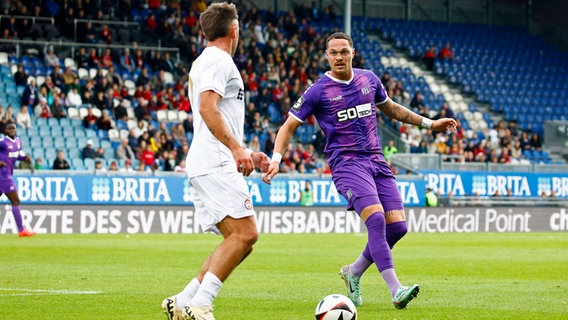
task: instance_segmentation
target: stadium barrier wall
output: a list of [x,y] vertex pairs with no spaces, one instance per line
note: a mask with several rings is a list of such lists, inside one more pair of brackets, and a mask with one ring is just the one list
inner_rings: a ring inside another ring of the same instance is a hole
[[[125,205],[119,206],[106,204],[97,206],[75,205],[41,205],[25,207],[21,211],[24,223],[40,234],[145,234],[149,233],[168,234],[192,234],[201,232],[196,220],[196,215],[192,206],[157,207]],[[568,213],[566,208],[541,207],[472,207],[438,208],[411,207],[406,210],[409,232],[445,233],[450,232],[462,233],[485,232],[530,232],[545,231],[568,232]],[[366,229],[356,213],[337,207],[285,207],[261,206],[255,208],[258,228],[261,233],[283,234],[302,233],[364,233]],[[0,209],[0,234],[17,234],[17,229],[9,205],[2,205]]]
[[[186,177],[182,175],[170,176],[135,176],[113,175],[47,175],[17,175],[15,179],[22,205],[60,204],[65,205],[73,204],[80,205],[110,205],[177,206],[192,205],[193,193]],[[289,206],[300,205],[300,194],[306,180],[311,181],[314,192],[314,206],[337,206],[344,207],[347,203],[337,191],[331,179],[327,177],[320,178],[310,177],[280,177],[272,181],[271,186],[262,182],[260,175],[246,179],[255,206]],[[426,185],[424,179],[399,178],[397,182],[406,205],[423,205]],[[0,203],[9,203],[6,197],[1,196]]]
[[[184,175],[152,176],[106,175],[67,175],[47,174],[43,175],[23,174],[15,177],[19,195],[23,205],[59,204],[64,205],[148,205],[159,206],[192,205],[193,196],[190,185]],[[476,193],[480,196],[492,196],[497,190],[502,195],[507,194],[507,190],[511,189],[513,197],[520,199],[528,199],[540,196],[542,192],[548,194],[553,190],[559,199],[568,199],[568,173],[551,174],[442,171],[428,171],[422,179],[418,179],[414,176],[398,176],[397,183],[405,206],[423,206],[426,187],[430,187],[444,196],[451,192],[456,197],[472,195]],[[270,186],[262,182],[259,174],[246,180],[255,206],[299,206],[300,194],[306,180],[311,180],[314,193],[314,206],[345,206],[346,202],[336,189],[330,177],[289,176],[276,178]],[[4,194],[0,199],[0,203],[9,203]]]

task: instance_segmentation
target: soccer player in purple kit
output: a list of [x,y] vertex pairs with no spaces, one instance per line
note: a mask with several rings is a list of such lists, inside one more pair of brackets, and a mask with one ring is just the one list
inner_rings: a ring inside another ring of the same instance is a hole
[[14,168],[16,161],[23,160],[27,162],[31,161],[30,157],[21,150],[21,141],[16,135],[16,126],[14,123],[10,123],[6,126],[5,133],[5,137],[0,139],[0,195],[5,194],[11,202],[12,210],[18,229],[18,235],[21,237],[26,237],[33,236],[37,233],[24,228],[19,206],[20,204],[20,200],[17,191],[16,185],[12,177]]
[[366,225],[368,232],[367,245],[358,259],[351,264],[341,268],[340,273],[348,289],[348,296],[357,305],[362,305],[360,290],[360,278],[369,266],[374,263],[388,286],[394,306],[398,309],[404,308],[419,293],[419,285],[403,286],[399,281],[395,272],[391,249],[407,232],[406,219],[401,196],[394,176],[383,155],[377,127],[377,111],[375,106],[386,115],[401,122],[432,129],[438,131],[454,131],[457,125],[454,119],[444,118],[433,121],[423,117],[396,103],[389,98],[379,78],[371,71],[352,68],[352,61],[355,53],[351,37],[344,33],[338,32],[329,36],[326,42],[326,56],[330,65],[330,70],[305,91],[296,103],[290,109],[289,116],[277,134],[273,155],[269,169],[263,175],[263,181],[269,183],[279,170],[279,165],[284,151],[295,131],[310,115],[314,114],[326,138],[325,152],[332,174],[332,179],[337,189],[347,201],[349,210],[355,210]]

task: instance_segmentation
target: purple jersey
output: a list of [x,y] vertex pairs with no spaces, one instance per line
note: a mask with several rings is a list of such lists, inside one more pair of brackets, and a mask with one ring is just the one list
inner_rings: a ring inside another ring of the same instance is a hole
[[344,81],[332,78],[328,72],[306,90],[290,110],[290,115],[302,122],[310,115],[314,114],[327,139],[325,151],[332,173],[335,166],[341,162],[355,156],[369,158],[374,155],[382,154],[382,149],[378,133],[376,104],[382,104],[388,100],[387,94],[379,78],[371,71],[360,69],[353,69],[353,78],[348,81]]
[[25,153],[21,149],[21,142],[18,136],[13,139],[9,138],[11,137],[6,136],[0,140],[0,160],[4,162],[6,165],[0,169],[0,180],[5,180],[12,179],[12,176],[16,161],[25,159]]

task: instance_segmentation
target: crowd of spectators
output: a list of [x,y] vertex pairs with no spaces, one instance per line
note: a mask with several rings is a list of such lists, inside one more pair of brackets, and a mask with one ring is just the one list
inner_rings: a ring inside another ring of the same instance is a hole
[[[10,107],[0,111],[2,123],[11,118],[25,129],[32,125],[31,118],[19,115],[28,108],[35,118],[67,118],[69,108],[86,108],[83,123],[86,130],[107,131],[127,128],[126,123],[133,120],[127,110],[132,107],[137,125],[129,130],[129,136],[114,145],[111,153],[101,147],[92,151],[92,140],[82,147],[82,158],[100,162],[99,167],[112,153],[112,159],[120,161],[122,168],[118,168],[118,161],[110,161],[109,170],[150,170],[183,171],[185,164],[185,156],[190,146],[193,129],[190,103],[186,93],[188,68],[207,43],[199,27],[198,14],[206,8],[204,1],[121,1],[99,8],[92,5],[94,1],[62,2],[48,0],[39,5],[18,3],[16,7],[4,7],[4,14],[55,16],[61,33],[71,39],[69,24],[75,18],[101,20],[128,16],[135,12],[145,30],[171,41],[181,48],[183,62],[177,63],[168,52],[154,51],[143,52],[135,41],[119,52],[108,49],[101,51],[88,45],[94,43],[118,44],[113,33],[104,23],[100,28],[91,23],[84,24],[78,33],[84,46],[78,49],[74,57],[76,68],[65,67],[52,47],[47,47],[42,57],[46,68],[45,80],[38,88],[20,65],[15,76],[18,85],[25,86],[21,102],[21,112],[13,116]],[[276,14],[272,9],[262,12],[240,5],[241,40],[234,58],[245,84],[246,110],[245,141],[250,148],[271,154],[278,125],[285,119],[289,108],[300,96],[305,89],[328,69],[325,53],[325,40],[329,33],[338,31],[338,27],[323,33],[316,32],[312,23],[323,20],[336,21],[333,5],[321,10],[316,6],[308,7],[305,3],[283,15]],[[461,156],[452,159],[468,161],[510,162],[522,158],[522,150],[529,148],[540,148],[539,143],[526,139],[527,133],[518,134],[514,122],[507,127],[501,122],[483,138],[474,133],[468,136],[460,125],[455,133],[436,133],[410,126],[403,126],[381,115],[380,124],[397,129],[413,153],[436,153]],[[316,172],[321,174],[329,171],[323,158],[323,138],[313,119],[308,119],[305,125],[313,127],[314,137],[310,137],[307,142],[290,145],[282,161],[281,171],[292,173]],[[431,117],[432,106],[426,106],[419,91],[411,98],[403,83],[385,73],[380,77],[391,98],[420,114]],[[183,111],[189,115],[181,122],[158,121],[157,112],[169,110]],[[443,104],[434,118],[454,116],[447,104]],[[95,76],[82,78],[76,73],[78,68],[98,70]],[[19,37],[18,28],[2,25],[0,29],[14,37]],[[353,67],[364,67],[364,59],[357,50]],[[447,44],[443,58],[451,59],[451,48]],[[135,89],[131,91],[126,84],[127,80],[134,82]],[[133,162],[140,164],[135,168],[130,167]],[[68,164],[57,169],[70,168]]]

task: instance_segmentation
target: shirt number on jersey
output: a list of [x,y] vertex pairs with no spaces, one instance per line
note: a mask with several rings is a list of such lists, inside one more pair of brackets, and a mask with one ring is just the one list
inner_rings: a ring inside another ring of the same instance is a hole
[[357,118],[361,118],[366,117],[372,115],[372,110],[371,103],[365,103],[367,104],[360,105],[350,108],[338,111],[337,113],[338,121],[341,122]]

